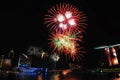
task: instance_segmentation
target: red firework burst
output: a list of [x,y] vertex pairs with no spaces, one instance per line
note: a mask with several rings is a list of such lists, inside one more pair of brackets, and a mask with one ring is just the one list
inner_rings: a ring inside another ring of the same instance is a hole
[[82,11],[80,13],[79,10],[77,8],[72,5],[68,4],[63,4],[65,3],[61,4],[61,3],[58,5],[54,6],[48,10],[48,14],[45,15],[45,20],[44,18],[45,22],[45,25],[46,23],[48,28],[49,26],[51,31],[51,28],[53,32],[55,30],[60,31],[58,30],[67,31],[65,30],[69,31],[72,31],[79,30],[83,32],[85,30],[82,28],[86,28],[86,23],[85,25],[86,20],[86,16],[85,15]]

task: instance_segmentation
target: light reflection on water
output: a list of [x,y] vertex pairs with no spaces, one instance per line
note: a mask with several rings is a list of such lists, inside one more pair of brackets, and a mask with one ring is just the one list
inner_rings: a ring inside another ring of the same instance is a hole
[[50,76],[50,80],[60,80],[60,74],[54,74]]
[[113,78],[113,80],[120,80],[120,78]]
[[43,80],[42,77],[43,76],[38,75],[37,78],[37,80]]
[[100,75],[95,76],[97,75],[93,75],[89,74],[91,75],[87,74],[89,75],[83,74],[85,75],[77,74],[69,74],[65,76],[62,75],[57,73],[42,74],[37,75],[36,73],[20,73],[16,74],[0,74],[0,80],[120,80],[119,76],[118,78],[117,78]]

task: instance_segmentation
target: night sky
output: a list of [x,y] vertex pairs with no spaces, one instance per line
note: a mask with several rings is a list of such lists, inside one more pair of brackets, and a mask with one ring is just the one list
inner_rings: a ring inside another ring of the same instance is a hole
[[48,12],[46,11],[54,5],[61,3],[69,3],[73,5],[74,5],[85,13],[87,17],[88,22],[86,23],[88,24],[84,38],[84,46],[85,50],[87,53],[87,55],[85,56],[87,64],[88,64],[92,65],[99,55],[94,53],[94,52],[93,48],[96,47],[103,45],[109,45],[116,44],[120,43],[120,36],[119,38],[120,33],[119,29],[120,23],[119,7],[120,7],[117,3],[118,2],[108,2],[104,2],[104,0],[99,0],[95,1],[87,0],[23,0],[25,1],[19,0],[20,1],[17,0],[13,1],[9,0],[11,1],[0,1],[0,54],[8,53],[10,49],[15,49],[16,51],[16,53],[25,52],[27,48],[27,47],[31,46],[31,45],[40,47],[46,50],[49,48],[48,43],[49,29],[47,29],[45,24],[44,23],[44,15]]

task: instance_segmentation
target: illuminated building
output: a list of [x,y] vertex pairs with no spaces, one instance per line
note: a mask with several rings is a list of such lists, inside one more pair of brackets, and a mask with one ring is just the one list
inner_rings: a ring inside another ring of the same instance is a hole
[[[118,52],[116,50],[118,45],[119,47],[120,44],[114,44],[116,45],[103,46],[97,47],[93,49],[104,49],[104,52],[107,58],[107,61],[108,65],[112,67],[112,66],[119,65],[118,55],[117,57]],[[102,57],[102,59],[103,59],[103,58]]]

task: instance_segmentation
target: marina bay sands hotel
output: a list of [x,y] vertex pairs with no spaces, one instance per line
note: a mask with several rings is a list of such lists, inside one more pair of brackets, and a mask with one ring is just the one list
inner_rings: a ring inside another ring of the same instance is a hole
[[[110,67],[115,66],[116,66],[120,65],[119,56],[118,57],[119,53],[120,44],[115,44],[115,45],[101,46],[95,48],[93,49],[99,50],[97,49],[104,51],[102,52],[106,57],[106,59],[103,59],[105,58],[101,57],[102,60],[108,60],[106,62],[108,63],[106,65]],[[104,61],[103,62],[104,64]]]

